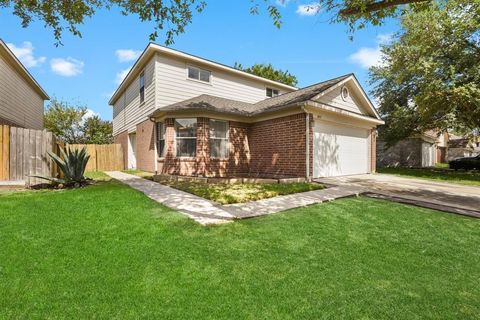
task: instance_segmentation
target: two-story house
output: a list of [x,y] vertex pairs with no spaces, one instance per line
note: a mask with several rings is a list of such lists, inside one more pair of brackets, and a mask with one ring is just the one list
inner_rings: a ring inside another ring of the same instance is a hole
[[268,176],[319,177],[371,173],[375,170],[375,128],[383,122],[353,74],[349,74],[300,89],[244,72],[219,63],[154,44],[149,44],[111,98],[109,104],[113,106],[113,131],[116,143],[123,145],[127,167],[165,174],[196,176],[235,176],[239,175]]
[[4,124],[31,129],[43,129],[44,101],[49,99],[47,94],[4,42],[0,38],[0,124]]

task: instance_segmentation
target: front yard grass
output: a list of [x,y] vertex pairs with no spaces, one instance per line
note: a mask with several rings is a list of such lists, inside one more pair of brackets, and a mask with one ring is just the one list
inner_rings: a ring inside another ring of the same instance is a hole
[[[190,193],[221,204],[244,203],[278,196],[323,189],[323,185],[316,183],[308,183],[304,182],[300,183],[235,183],[206,183],[191,181],[177,181],[165,179],[160,183],[170,187]],[[139,170],[124,170],[123,172],[138,176],[149,180],[153,180],[153,174],[151,173]]]
[[272,197],[322,189],[324,186],[317,183],[308,183],[304,182],[300,183],[234,183],[230,184],[224,183],[205,183],[186,181],[162,181],[161,183],[180,190],[223,204],[243,203]]
[[412,168],[378,168],[377,171],[379,173],[391,174],[404,177],[420,178],[442,182],[454,183],[459,184],[476,186],[480,186],[480,171],[459,171],[447,170],[439,168],[424,168],[420,169]]
[[384,201],[364,198],[353,198],[291,210],[287,212],[218,226],[204,227],[149,199],[145,195],[111,179],[82,189],[24,192],[0,196],[0,319],[112,319],[310,319],[333,318],[368,319],[476,319],[480,313],[480,250],[480,220]]

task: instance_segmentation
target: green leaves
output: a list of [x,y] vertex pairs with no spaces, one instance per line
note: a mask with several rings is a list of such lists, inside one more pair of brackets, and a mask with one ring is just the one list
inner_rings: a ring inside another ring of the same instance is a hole
[[480,20],[480,1],[453,0],[437,2],[428,9],[420,11],[412,9],[402,18],[402,31],[391,44],[385,45],[382,50],[387,62],[383,66],[371,68],[371,82],[374,86],[373,92],[380,104],[380,112],[387,124],[381,130],[382,137],[392,144],[413,134],[433,129],[441,131],[452,130],[459,132],[472,133],[480,128],[480,44],[479,40]]
[[[90,18],[101,9],[109,10],[118,7],[123,15],[136,15],[141,22],[154,22],[153,29],[149,36],[150,41],[154,41],[160,36],[164,36],[166,45],[173,45],[175,37],[184,32],[186,27],[192,22],[193,15],[201,12],[205,9],[208,0],[78,0],[68,1],[60,0],[38,1],[22,1],[0,0],[0,8],[13,8],[13,14],[20,18],[22,27],[27,28],[33,20],[39,20],[44,22],[45,26],[52,29],[57,45],[61,45],[62,34],[66,30],[74,35],[81,37],[79,26],[83,24],[86,18]],[[432,0],[381,0],[377,1],[367,0],[316,0],[313,4],[318,3],[323,14],[328,15],[331,22],[347,23],[351,32],[358,29],[363,29],[367,24],[382,25],[386,19],[399,17],[409,10],[421,11],[427,9],[431,4]],[[282,24],[282,19],[280,7],[287,5],[288,1],[282,0],[275,1],[269,0],[244,0],[250,7],[250,13],[256,15],[264,10],[272,20],[274,26],[280,28]]]
[[65,102],[53,99],[47,109],[44,116],[44,125],[47,130],[53,133],[64,142],[70,144],[109,144],[113,142],[112,130],[113,130],[111,121],[102,120],[99,116],[95,115],[90,117],[86,117],[88,110],[86,106],[81,106],[71,105]]
[[294,86],[298,83],[297,77],[289,73],[288,70],[284,71],[283,70],[274,68],[272,64],[256,64],[250,67],[245,68],[239,63],[235,63],[234,68],[240,70],[259,76],[265,78],[283,83],[287,85]]

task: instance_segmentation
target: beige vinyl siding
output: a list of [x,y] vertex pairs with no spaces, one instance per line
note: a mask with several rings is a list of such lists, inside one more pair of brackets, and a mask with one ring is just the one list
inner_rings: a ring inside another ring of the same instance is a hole
[[[245,78],[222,70],[218,70],[198,64],[192,64],[187,61],[165,55],[155,54],[145,66],[145,79],[146,83],[145,94],[145,103],[139,106],[139,74],[128,87],[125,93],[120,96],[113,106],[113,134],[116,135],[125,131],[132,132],[136,129],[136,125],[146,120],[150,113],[159,108],[204,94],[252,103],[266,99],[266,87],[277,89],[281,93],[286,93],[285,89],[256,80]],[[187,70],[188,66],[199,67],[211,72],[211,82],[209,83],[193,80],[188,78]]]
[[22,127],[34,129],[43,129],[44,100],[27,82],[7,61],[0,53],[0,117],[17,125]]
[[346,86],[349,90],[349,94],[348,98],[344,100],[341,95],[341,87],[338,87],[331,91],[327,93],[319,99],[319,102],[322,103],[339,108],[349,111],[353,112],[367,115],[369,114],[367,111],[360,107],[360,102],[358,102],[354,95],[354,91],[350,87]]
[[139,74],[135,79],[122,94],[113,106],[113,134],[116,135],[124,131],[132,132],[136,130],[136,125],[146,120],[149,114],[153,112],[155,108],[155,59],[151,59],[144,68],[145,76],[145,98],[144,102],[140,104],[139,83]]
[[[246,78],[220,70],[196,64],[191,64],[185,60],[180,60],[163,55],[156,54],[156,58],[157,64],[156,68],[157,94],[157,107],[159,108],[204,94],[241,101],[249,103],[254,103],[266,99],[266,87],[276,89],[283,93],[287,92],[279,87],[270,85],[263,82]],[[211,71],[211,83],[206,83],[188,79],[187,70],[188,66],[198,67],[206,70]]]

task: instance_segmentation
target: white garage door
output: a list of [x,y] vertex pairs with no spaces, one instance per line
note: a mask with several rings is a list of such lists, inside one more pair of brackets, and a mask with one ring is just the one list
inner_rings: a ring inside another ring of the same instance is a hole
[[369,153],[368,130],[344,125],[339,125],[327,122],[320,121],[316,121],[314,128],[314,150],[313,173],[314,177],[327,177],[368,173],[369,169]]

